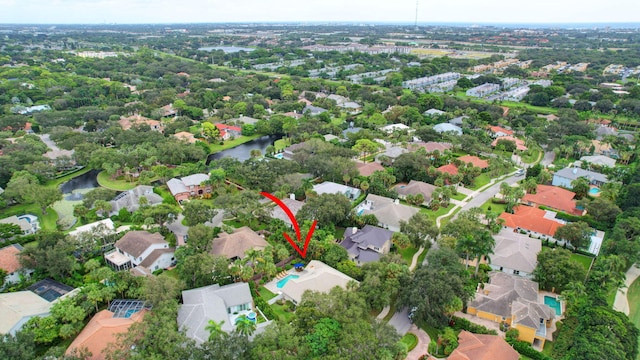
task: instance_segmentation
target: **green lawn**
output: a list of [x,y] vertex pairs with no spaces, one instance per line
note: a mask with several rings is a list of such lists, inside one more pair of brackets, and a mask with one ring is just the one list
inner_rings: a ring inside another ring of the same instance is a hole
[[504,212],[506,208],[506,204],[493,203],[491,199],[486,202],[479,208],[483,209],[486,213],[487,210],[491,209],[491,211],[497,214],[500,214]]
[[262,134],[256,134],[249,136],[241,136],[232,140],[225,140],[221,146],[219,143],[213,143],[209,145],[210,153],[216,153],[220,151],[232,148],[239,145],[253,140],[262,136]]
[[475,179],[474,186],[469,187],[469,189],[474,190],[476,190],[488,184],[490,181],[489,175],[487,173],[483,173],[480,175]]
[[35,204],[16,204],[4,209],[0,213],[0,218],[3,218],[15,215],[17,216],[27,214],[32,214],[38,217],[41,229],[48,230],[57,230],[57,225],[58,215],[55,210],[51,207],[47,208],[47,214],[43,215],[40,207]]
[[[269,305],[280,321],[287,322],[293,317],[294,313],[285,310],[285,306],[276,303]],[[258,290],[260,297],[267,302],[276,296],[276,295],[263,286],[261,286]],[[290,303],[289,301],[286,303]]]
[[467,195],[466,195],[462,193],[458,192],[457,194],[451,196],[451,198],[456,200],[461,201],[465,199]]
[[259,296],[265,300],[266,301],[268,301],[277,296],[265,287],[264,286],[260,286],[258,290],[259,294]]
[[546,356],[552,357],[553,353],[553,349],[554,343],[551,341],[545,341],[544,347],[542,351],[542,353],[548,355]]
[[118,180],[112,179],[105,171],[101,171],[97,176],[97,180],[100,186],[113,190],[120,191],[126,191],[134,188],[137,186],[137,182],[129,182],[125,180]]
[[275,150],[278,151],[284,150],[285,148],[291,145],[291,140],[288,138],[281,138],[283,139],[276,140],[274,143]]
[[404,249],[398,249],[398,252],[406,262],[408,264],[406,265],[410,265],[413,257],[416,252],[417,254],[418,248],[412,247],[408,247]]
[[537,161],[540,156],[541,152],[541,150],[536,148],[533,148],[528,150],[521,153],[521,158],[523,162],[527,164],[531,164]]
[[47,181],[46,185],[49,186],[58,186],[63,183],[75,177],[79,176],[88,172],[92,170],[91,168],[85,167],[84,168],[68,173],[64,176],[51,180]]
[[[630,308],[630,312],[629,317],[630,321],[636,325],[636,327],[640,327],[640,278],[637,278],[631,285],[628,289],[627,293],[627,297]],[[640,360],[640,354],[635,358]]]
[[592,259],[593,258],[584,255],[573,253],[571,255],[571,259],[578,262],[583,265],[584,268],[588,271],[591,265]]
[[440,207],[438,210],[434,211],[433,210],[422,207],[420,208],[420,212],[424,213],[425,214],[431,219],[434,221],[440,216],[448,213],[454,205],[450,203],[449,207]]
[[418,344],[418,340],[417,336],[411,333],[406,333],[400,340],[400,342],[405,344],[407,347],[408,351],[410,351],[414,349],[417,345]]
[[390,309],[388,313],[384,318],[383,320],[386,322],[387,322],[392,318],[396,311],[396,299],[393,299],[390,305]]

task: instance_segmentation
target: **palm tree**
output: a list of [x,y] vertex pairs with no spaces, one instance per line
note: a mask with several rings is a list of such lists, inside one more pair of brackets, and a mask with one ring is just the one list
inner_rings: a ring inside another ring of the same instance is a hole
[[475,275],[477,276],[479,269],[480,262],[483,256],[487,258],[489,254],[493,254],[493,249],[495,246],[495,241],[490,232],[486,231],[482,231],[479,236],[476,240],[475,248],[476,258],[476,262]]
[[360,184],[360,189],[366,193],[369,188],[369,183],[366,181],[362,181]]
[[235,331],[240,334],[246,336],[250,336],[255,332],[256,328],[256,324],[252,321],[248,319],[245,315],[244,315],[237,317],[236,323],[236,327]]
[[218,337],[223,334],[223,332],[222,328],[221,328],[225,321],[221,320],[220,322],[216,322],[213,320],[209,320],[207,326],[206,324],[205,330],[209,332],[209,340],[211,340]]
[[465,254],[465,268],[467,269],[469,264],[470,256],[473,251],[475,242],[474,238],[470,235],[466,235],[457,240],[456,244],[456,248],[458,252]]

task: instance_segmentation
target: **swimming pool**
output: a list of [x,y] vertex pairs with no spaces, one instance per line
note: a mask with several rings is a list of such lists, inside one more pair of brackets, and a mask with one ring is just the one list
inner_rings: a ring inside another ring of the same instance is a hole
[[284,157],[284,153],[278,153],[274,155],[273,154],[274,158],[279,159],[283,159]]
[[558,316],[562,314],[561,303],[554,297],[548,296],[544,296],[544,303],[550,307],[555,310],[556,315],[558,315]]
[[283,288],[287,282],[291,279],[296,279],[300,277],[297,275],[287,275],[287,276],[283,278],[277,282],[277,288]]
[[357,211],[357,215],[359,216],[363,214],[364,210],[365,209],[360,209]]
[[600,189],[596,187],[594,187],[589,190],[589,194],[594,195],[599,193],[600,191]]

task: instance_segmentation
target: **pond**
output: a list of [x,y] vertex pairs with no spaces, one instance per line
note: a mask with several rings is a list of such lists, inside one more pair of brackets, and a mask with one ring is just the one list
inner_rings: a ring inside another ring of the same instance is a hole
[[229,157],[234,158],[242,162],[250,158],[250,154],[252,150],[260,150],[264,156],[267,147],[271,145],[277,140],[281,138],[280,136],[272,135],[266,135],[229,149],[225,150],[209,155],[207,159],[207,164],[213,160],[222,159],[220,158]]
[[202,47],[197,50],[202,51],[212,51],[221,50],[225,53],[234,53],[242,51],[249,52],[256,50],[253,48],[240,47],[232,46],[211,46],[209,47]]
[[[97,188],[99,185],[97,180],[97,176],[100,170],[92,170],[88,172],[73,178],[66,182],[60,185],[60,189],[63,194],[73,194],[74,190],[85,189],[90,189]],[[80,198],[74,200],[80,200]]]

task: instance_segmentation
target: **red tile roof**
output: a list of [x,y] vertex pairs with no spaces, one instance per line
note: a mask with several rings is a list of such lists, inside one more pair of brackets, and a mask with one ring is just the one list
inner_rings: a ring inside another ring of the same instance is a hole
[[515,214],[512,214],[504,212],[498,217],[504,220],[504,226],[516,229],[519,228],[532,231],[549,236],[554,236],[557,229],[563,225],[555,221],[545,218],[544,219],[545,211],[534,207],[520,205],[515,208]]
[[519,353],[510,346],[507,342],[497,335],[490,335],[476,334],[463,330],[458,336],[458,346],[447,359],[452,360],[518,360],[520,357]]
[[509,130],[506,129],[499,126],[491,126],[490,129],[491,132],[496,133],[501,132],[508,135],[513,135],[514,133],[513,131]]
[[510,141],[515,142],[516,146],[516,150],[523,151],[528,149],[525,145],[524,141],[520,139],[510,136],[502,136],[504,137],[499,137],[494,140],[491,145],[494,147],[497,145],[498,140],[506,140]]
[[535,205],[542,205],[574,215],[582,215],[582,212],[576,208],[576,201],[572,199],[576,196],[574,192],[559,187],[546,185],[538,185],[536,194],[527,194],[521,200],[526,203],[531,203]]
[[488,168],[489,165],[487,160],[483,160],[476,156],[467,155],[457,158],[461,161],[465,163],[470,163],[474,166],[484,169]]
[[453,164],[448,164],[439,167],[435,170],[437,170],[443,173],[448,173],[452,175],[454,175],[458,174],[458,170],[456,166]]
[[368,176],[372,175],[375,171],[385,171],[385,168],[380,164],[376,162],[371,162],[369,163],[356,163],[356,166],[361,176]]
[[0,249],[0,269],[5,271],[9,274],[14,272],[22,268],[19,261],[19,254],[21,251],[19,247],[14,245],[10,245]]
[[232,126],[224,124],[217,123],[215,124],[214,124],[218,129],[220,133],[220,136],[224,138],[228,130],[229,131],[233,131],[239,133],[241,133],[241,128],[236,126]]

